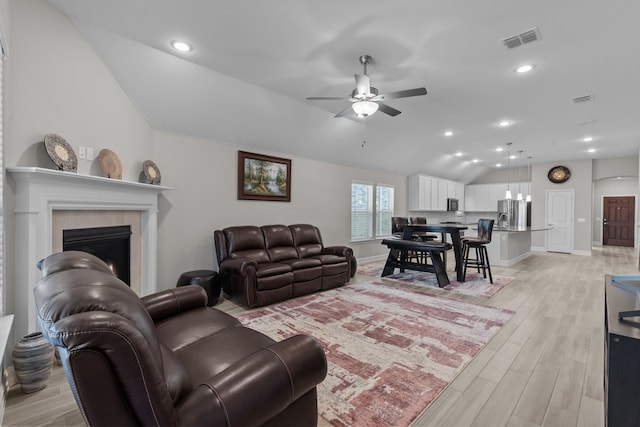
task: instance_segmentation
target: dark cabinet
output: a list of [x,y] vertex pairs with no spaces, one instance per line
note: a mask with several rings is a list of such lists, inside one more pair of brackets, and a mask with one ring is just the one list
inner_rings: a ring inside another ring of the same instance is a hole
[[640,309],[636,304],[636,294],[612,285],[612,276],[606,276],[605,285],[605,362],[604,373],[605,425],[609,427],[640,426],[640,317],[631,317],[620,320],[618,316],[619,312]]

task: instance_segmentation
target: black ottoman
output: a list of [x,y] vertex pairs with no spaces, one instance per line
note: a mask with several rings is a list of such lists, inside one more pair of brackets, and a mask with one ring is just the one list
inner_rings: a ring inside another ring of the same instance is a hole
[[198,285],[205,289],[208,299],[208,303],[207,305],[211,307],[217,303],[221,292],[221,282],[217,273],[217,272],[210,270],[196,270],[182,273],[177,282],[176,287],[191,285]]

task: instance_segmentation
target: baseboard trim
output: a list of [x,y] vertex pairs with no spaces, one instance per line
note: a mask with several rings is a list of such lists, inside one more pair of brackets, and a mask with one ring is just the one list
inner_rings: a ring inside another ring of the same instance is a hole
[[585,256],[591,256],[592,254],[591,250],[586,251],[584,250],[574,250],[570,252],[572,253],[570,254]]
[[386,254],[380,254],[382,255],[378,255],[367,257],[357,259],[358,264],[362,265],[365,264],[374,262],[382,260],[386,260],[387,256]]
[[532,255],[532,251],[530,251],[508,260],[499,260],[495,261],[495,262],[490,260],[491,263],[497,266],[504,267],[510,267],[516,264]]
[[537,252],[546,253],[547,251],[545,247],[535,247],[533,246],[530,248],[531,252]]

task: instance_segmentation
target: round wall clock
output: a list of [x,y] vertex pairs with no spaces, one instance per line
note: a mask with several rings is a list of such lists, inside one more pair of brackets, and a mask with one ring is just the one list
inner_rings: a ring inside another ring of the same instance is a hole
[[571,174],[568,168],[564,166],[555,166],[550,169],[548,173],[548,177],[549,181],[557,184],[566,182],[570,178]]

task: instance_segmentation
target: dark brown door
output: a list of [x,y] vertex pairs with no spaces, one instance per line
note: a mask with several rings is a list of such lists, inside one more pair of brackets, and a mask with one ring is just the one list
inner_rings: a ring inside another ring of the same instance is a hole
[[634,247],[635,209],[635,197],[604,197],[603,212],[603,245],[621,246]]

